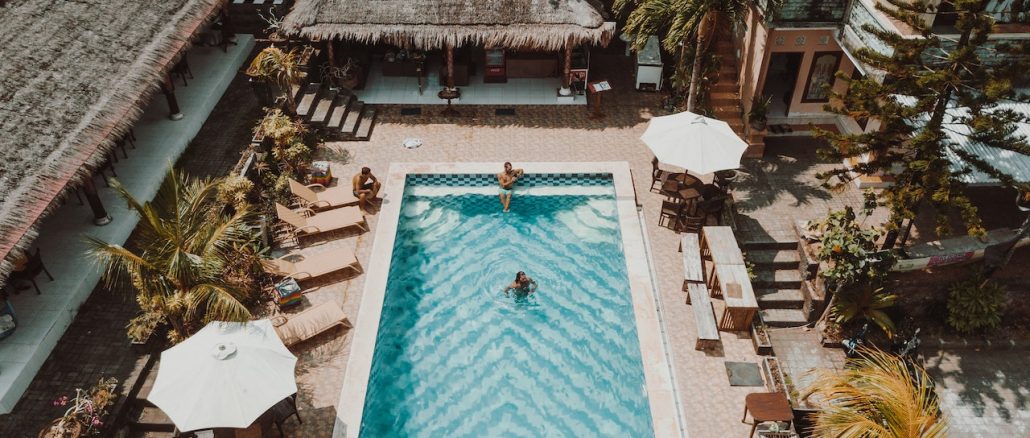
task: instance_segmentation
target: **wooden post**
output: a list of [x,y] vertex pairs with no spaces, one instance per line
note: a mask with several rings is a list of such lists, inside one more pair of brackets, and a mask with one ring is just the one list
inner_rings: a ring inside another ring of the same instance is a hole
[[334,46],[334,39],[330,39],[325,41],[326,45],[327,56],[329,65],[332,67],[338,66],[335,61]]
[[104,207],[99,197],[92,177],[86,179],[83,188],[87,200],[94,215],[94,225],[101,226],[111,223],[112,219]]
[[174,121],[181,120],[184,116],[179,107],[174,92],[174,86],[172,85],[170,75],[166,75],[164,82],[161,85],[162,91],[166,98],[170,113],[169,118]]
[[446,62],[447,82],[447,86],[450,90],[455,88],[454,81],[454,73],[453,44],[449,43],[446,46]]
[[571,75],[572,53],[573,47],[571,42],[566,45],[564,53],[564,61],[562,81],[562,88],[568,89],[571,84]]

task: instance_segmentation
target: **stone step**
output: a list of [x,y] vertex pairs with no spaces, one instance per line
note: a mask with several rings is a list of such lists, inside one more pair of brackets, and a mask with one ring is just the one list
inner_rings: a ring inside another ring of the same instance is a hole
[[739,100],[739,85],[737,84],[735,79],[730,80],[730,79],[723,77],[719,82],[711,86],[710,93],[714,94],[717,93],[730,93]]
[[795,269],[799,266],[800,260],[800,255],[795,247],[794,249],[749,249],[746,253],[746,259],[750,262],[757,268],[761,268],[766,267],[784,269]]
[[375,123],[377,111],[373,106],[365,106],[362,112],[359,125],[354,135],[354,140],[359,141],[368,141]]
[[304,120],[309,120],[310,117],[314,109],[315,104],[318,100],[321,92],[321,84],[313,83],[307,86],[297,102],[297,115]]
[[796,250],[798,247],[798,240],[775,240],[771,238],[765,239],[756,239],[752,238],[740,242],[741,248],[746,251],[750,252],[751,250],[780,249],[788,250],[792,249]]
[[757,289],[755,292],[759,307],[763,309],[802,309],[805,303],[804,296],[800,289]]
[[353,102],[355,101],[351,95],[347,94],[348,95],[340,95],[334,100],[333,107],[328,120],[326,124],[329,129],[339,129],[344,121]]
[[752,282],[753,287],[758,288],[795,289],[799,289],[802,283],[802,279],[801,275],[796,268],[795,269],[770,271],[768,270],[756,270],[756,278]]
[[357,130],[362,114],[364,103],[361,101],[355,101],[351,106],[341,126],[340,130],[345,139],[353,137]]
[[806,316],[800,309],[766,309],[761,311],[763,320],[768,327],[794,327],[804,325],[808,323]]
[[330,90],[325,92],[320,96],[320,100],[316,104],[310,119],[311,123],[318,126],[325,125],[329,118],[337,93]]
[[715,91],[713,90],[710,94],[710,101],[712,105],[740,105],[740,99],[735,92],[731,92]]

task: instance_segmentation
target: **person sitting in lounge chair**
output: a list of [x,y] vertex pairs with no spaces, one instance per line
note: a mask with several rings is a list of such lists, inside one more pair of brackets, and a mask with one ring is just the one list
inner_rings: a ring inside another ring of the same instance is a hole
[[368,200],[375,199],[382,185],[378,180],[371,172],[370,167],[362,167],[361,172],[353,177],[352,182],[353,186],[352,191],[353,195],[358,198],[359,207],[364,211],[368,211],[366,207]]
[[522,271],[519,271],[516,275],[514,280],[504,291],[506,297],[513,292],[516,297],[524,297],[533,294],[537,289],[537,283]]
[[524,173],[523,169],[513,169],[511,162],[504,162],[504,171],[497,174],[498,181],[500,186],[499,193],[500,200],[502,204],[504,212],[508,212],[513,192],[513,185]]

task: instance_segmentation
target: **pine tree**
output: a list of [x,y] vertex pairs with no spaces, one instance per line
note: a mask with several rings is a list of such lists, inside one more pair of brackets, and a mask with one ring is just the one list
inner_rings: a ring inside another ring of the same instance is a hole
[[[1030,67],[1027,46],[988,42],[995,20],[985,11],[988,0],[950,0],[957,15],[958,40],[935,35],[918,14],[930,12],[935,8],[924,1],[885,0],[890,5],[876,4],[877,9],[914,30],[918,37],[908,38],[867,25],[862,28],[893,49],[892,55],[861,47],[854,55],[863,63],[884,74],[882,80],[869,76],[857,79],[839,75],[849,86],[844,94],[834,94],[835,102],[827,106],[828,111],[862,120],[878,120],[881,128],[860,134],[842,134],[818,130],[818,136],[828,140],[831,147],[821,151],[824,156],[836,162],[867,153],[872,157],[867,162],[855,163],[850,168],[839,168],[819,175],[827,186],[841,188],[860,175],[889,175],[893,181],[882,193],[881,202],[889,208],[892,217],[888,226],[894,237],[905,222],[902,244],[921,206],[928,202],[934,212],[938,237],[950,234],[949,216],[957,211],[969,235],[983,235],[985,231],[977,210],[965,193],[961,176],[976,169],[1011,187],[1026,181],[1016,181],[997,166],[956,147],[948,138],[948,132],[961,133],[982,144],[1027,155],[1030,151],[1026,139],[1014,134],[1015,123],[1029,122],[1026,116],[998,107],[999,103],[1027,100],[1014,86]],[[961,157],[971,167],[959,169],[952,165],[949,154]],[[989,58],[1006,60],[992,66]],[[892,236],[886,246],[894,246]]]

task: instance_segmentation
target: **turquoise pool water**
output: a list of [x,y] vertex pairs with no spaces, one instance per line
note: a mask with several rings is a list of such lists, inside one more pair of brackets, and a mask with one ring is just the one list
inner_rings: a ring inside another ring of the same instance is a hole
[[[516,190],[509,213],[503,213],[490,176],[475,176],[460,181],[409,176],[401,211],[362,420],[362,437],[527,437],[588,436],[643,437],[653,435],[611,177],[529,178]],[[504,296],[502,290],[520,269],[536,280],[540,288],[529,297]]]

